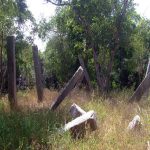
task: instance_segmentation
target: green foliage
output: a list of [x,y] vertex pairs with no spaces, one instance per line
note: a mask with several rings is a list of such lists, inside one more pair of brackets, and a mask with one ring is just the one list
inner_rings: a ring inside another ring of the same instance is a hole
[[3,34],[6,36],[10,34],[16,34],[14,33],[18,30],[17,28],[19,27],[15,25],[20,25],[24,23],[26,22],[24,21],[31,20],[29,21],[34,21],[34,20],[30,12],[27,8],[27,6],[24,0],[15,0],[17,1],[11,0],[8,0],[4,1],[0,1],[0,31],[3,31]]
[[30,11],[29,11],[25,0],[16,0],[17,12],[17,22],[20,24],[26,23],[24,22],[28,20],[29,22],[29,20],[33,22],[35,21]]
[[26,41],[22,39],[18,39],[20,38],[16,39],[16,64],[17,72],[17,76],[22,75],[23,75],[24,78],[25,76],[28,82],[29,83],[33,78],[34,73],[33,64],[32,49],[31,45],[28,45],[30,44]]
[[[40,23],[39,30],[40,36],[49,38],[49,43],[48,41],[46,52],[44,53],[45,57],[45,64],[49,74],[53,72],[58,78],[59,82],[64,82],[68,80],[70,76],[71,71],[71,75],[79,65],[78,59],[77,58],[78,54],[81,54],[85,62],[86,66],[91,78],[93,83],[96,81],[94,61],[93,54],[93,47],[96,47],[97,49],[98,62],[100,66],[100,73],[102,81],[106,80],[110,80],[111,88],[118,88],[122,87],[131,86],[136,82],[136,85],[140,81],[143,75],[146,65],[148,59],[149,51],[149,20],[142,19],[135,11],[135,5],[132,0],[129,1],[126,7],[126,11],[125,16],[122,16],[124,4],[125,0],[109,0],[105,1],[99,0],[88,1],[80,0],[78,1],[74,0],[70,2],[70,5],[66,5],[61,8],[57,8],[57,12],[55,16],[47,22]],[[56,1],[55,0],[56,4],[60,4],[60,3]],[[137,76],[140,76],[140,79],[137,79]],[[53,31],[53,35],[49,36]],[[64,4],[63,0],[61,3]],[[113,52],[114,54],[114,59],[113,56]]]
[[[4,78],[8,77],[5,75],[4,77],[3,72],[3,68],[5,68],[7,63],[6,50],[6,37],[10,35],[16,35],[16,54],[17,74],[17,78],[20,74],[24,74],[28,79],[30,78],[31,80],[31,75],[33,71],[32,66],[32,55],[31,48],[29,45],[29,41],[26,40],[24,36],[23,29],[26,22],[28,21],[28,24],[30,21],[30,24],[35,25],[35,21],[30,11],[29,11],[27,6],[25,0],[5,0],[7,1],[1,0],[0,3],[0,76]],[[7,82],[7,79],[0,79],[1,80],[5,80],[3,81]],[[0,82],[0,86],[5,86],[3,85],[2,85]]]
[[[68,17],[72,14],[69,13],[71,9],[67,8],[62,10],[57,10],[58,16],[52,19],[51,26],[49,23],[45,24],[43,33],[44,32],[47,31],[48,28],[52,30],[49,31],[53,31],[53,29],[55,33],[53,37],[50,37],[49,41],[47,45],[46,50],[43,54],[44,59],[45,61],[46,73],[50,75],[56,75],[56,76],[60,83],[66,82],[73,74],[77,68],[76,64],[78,63],[77,58],[78,52],[82,46],[83,45],[82,42],[78,42],[74,41],[75,42],[70,42],[70,40],[73,40],[73,37],[78,36],[80,39],[80,33],[79,35],[80,28],[76,27],[73,26],[74,22],[72,18]],[[56,33],[55,30],[55,26],[53,25],[58,25],[57,28]],[[70,34],[71,31],[73,31],[75,35]],[[44,35],[45,37],[45,32]],[[68,71],[69,69],[69,73]]]
[[[64,83],[63,82],[68,80],[68,78],[70,78],[74,72],[75,71],[75,67],[77,56],[75,56],[71,50],[70,51],[66,41],[66,45],[63,45],[64,41],[65,43],[65,39],[59,38],[60,37],[56,37],[50,40],[49,41],[45,52],[44,52],[46,73],[51,75],[55,74],[60,83]],[[61,40],[63,43],[60,43]],[[68,71],[69,69],[69,73]]]
[[37,144],[45,145],[47,142],[47,137],[55,133],[56,131],[56,127],[59,127],[59,122],[56,118],[56,116],[54,113],[47,111],[34,111],[36,112],[21,113],[21,112],[15,113],[17,112],[6,113],[6,114],[2,112],[0,114],[0,149],[13,149],[11,150],[20,149],[31,149],[33,145],[34,147],[34,142]]

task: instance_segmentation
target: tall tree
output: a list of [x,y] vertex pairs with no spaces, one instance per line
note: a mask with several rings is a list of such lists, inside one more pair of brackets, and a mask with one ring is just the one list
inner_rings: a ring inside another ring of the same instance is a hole
[[[136,52],[142,52],[142,49],[136,48],[136,42],[137,37],[139,38],[138,34],[141,35],[138,28],[143,29],[138,25],[141,19],[135,11],[134,4],[132,0],[108,0],[104,1],[100,0],[86,1],[82,0],[62,1],[55,1],[49,0],[47,1],[59,6],[64,6],[57,8],[57,12],[55,17],[47,23],[41,24],[40,34],[46,36],[48,30],[53,31],[55,36],[51,36],[51,40],[57,39],[60,35],[63,40],[57,40],[62,45],[59,49],[63,49],[66,55],[67,54],[71,53],[75,59],[72,64],[77,65],[79,64],[75,62],[77,54],[82,54],[84,58],[88,64],[88,68],[93,80],[95,77],[93,71],[94,67],[95,69],[97,83],[98,87],[103,91],[108,91],[111,87],[115,87],[117,84],[124,85],[129,83],[131,76],[136,73],[135,68],[137,68],[135,61],[139,59],[136,54]],[[63,57],[57,47],[53,42],[53,46],[48,45],[49,49],[49,53],[52,53],[54,49],[60,54],[59,58],[63,59]],[[146,39],[142,36],[142,40],[138,43],[142,44],[143,41],[143,47],[147,49],[145,41]],[[123,84],[123,80],[126,76],[127,79],[124,84]],[[67,48],[63,47],[67,42]],[[144,51],[142,58],[144,57],[146,51]],[[56,58],[58,55],[52,56]],[[51,48],[54,46],[55,48]],[[122,81],[118,81],[121,79]]]

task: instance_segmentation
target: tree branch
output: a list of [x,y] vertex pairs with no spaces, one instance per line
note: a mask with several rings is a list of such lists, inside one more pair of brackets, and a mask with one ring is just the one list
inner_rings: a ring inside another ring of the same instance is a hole
[[63,1],[63,4],[61,0],[59,1],[56,2],[58,3],[51,1],[53,0],[46,0],[46,2],[50,2],[52,4],[56,6],[61,6],[72,5],[68,2],[64,2]]

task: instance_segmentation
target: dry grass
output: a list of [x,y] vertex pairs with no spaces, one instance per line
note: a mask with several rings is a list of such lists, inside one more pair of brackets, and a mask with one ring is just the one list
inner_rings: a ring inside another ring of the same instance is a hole
[[[45,136],[46,141],[46,145],[48,145],[47,149],[58,150],[146,150],[147,142],[150,138],[150,110],[149,112],[150,104],[150,100],[144,100],[140,103],[128,104],[127,101],[128,98],[131,94],[131,92],[126,90],[121,92],[114,92],[110,94],[107,97],[105,96],[98,97],[96,93],[88,93],[79,90],[75,90],[69,95],[61,105],[57,111],[55,112],[57,121],[62,125],[71,120],[70,116],[68,111],[71,104],[75,102],[77,104],[86,111],[91,110],[96,111],[97,115],[98,125],[98,129],[94,132],[87,131],[85,138],[81,140],[72,140],[69,133],[59,134],[57,131],[53,133],[49,132]],[[43,109],[44,110],[48,108],[57,95],[58,93],[54,91],[45,90],[44,94],[45,96],[43,103],[37,103],[36,94],[35,90],[24,92],[18,92],[18,103],[22,110],[39,110]],[[128,132],[127,129],[128,124],[137,113],[141,118],[143,124],[140,130]],[[5,97],[1,102],[1,109],[3,112],[8,111],[8,107],[7,98]],[[31,145],[36,149],[34,141]],[[44,126],[45,130],[47,130],[49,126]],[[40,149],[46,149],[45,147]],[[38,121],[42,121],[42,119]]]
[[31,110],[35,109],[44,108],[48,108],[52,102],[55,97],[56,97],[58,93],[57,92],[52,90],[50,92],[48,89],[44,89],[44,98],[42,103],[38,103],[37,100],[36,90],[35,89],[28,91],[18,92],[17,96],[18,100],[18,103],[19,107],[24,108],[33,109]]

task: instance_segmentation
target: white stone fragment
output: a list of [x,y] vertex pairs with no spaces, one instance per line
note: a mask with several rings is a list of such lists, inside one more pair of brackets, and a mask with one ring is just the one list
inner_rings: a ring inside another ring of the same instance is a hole
[[133,119],[129,124],[127,128],[128,130],[132,130],[136,127],[140,125],[140,120],[141,122],[140,117],[139,115],[136,115]]

